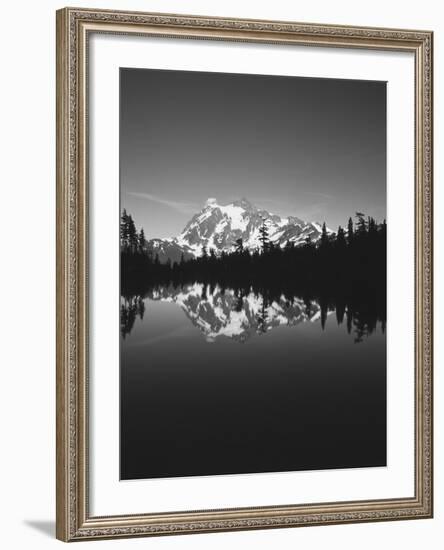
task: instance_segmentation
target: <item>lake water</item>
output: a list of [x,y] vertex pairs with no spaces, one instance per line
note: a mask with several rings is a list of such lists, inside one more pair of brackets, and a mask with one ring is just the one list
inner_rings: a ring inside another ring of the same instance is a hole
[[384,466],[386,462],[386,338],[383,325],[351,313],[284,294],[271,298],[260,294],[195,284],[181,287],[168,286],[149,290],[142,296],[127,296],[121,303],[121,479],[127,479]]

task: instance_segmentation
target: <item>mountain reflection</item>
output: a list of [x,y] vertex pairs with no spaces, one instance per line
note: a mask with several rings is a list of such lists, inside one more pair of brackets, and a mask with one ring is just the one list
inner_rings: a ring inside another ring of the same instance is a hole
[[222,337],[229,338],[241,343],[245,342],[256,335],[262,335],[276,328],[284,326],[290,327],[306,322],[318,322],[325,331],[327,318],[331,316],[339,326],[344,322],[347,332],[353,336],[357,344],[378,329],[385,332],[385,315],[373,308],[360,308],[340,300],[335,301],[304,296],[298,296],[285,292],[249,288],[227,288],[217,285],[196,283],[179,285],[157,285],[149,287],[145,292],[136,295],[128,294],[121,296],[120,315],[120,328],[123,339],[132,332],[137,318],[143,321],[146,305],[149,310],[149,301],[155,301],[175,303],[182,309],[187,317],[203,334],[207,342],[213,342]]

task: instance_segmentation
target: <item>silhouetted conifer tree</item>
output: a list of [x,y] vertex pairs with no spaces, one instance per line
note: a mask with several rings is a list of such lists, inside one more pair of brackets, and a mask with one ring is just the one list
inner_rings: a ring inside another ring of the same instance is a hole
[[140,252],[144,252],[145,248],[145,236],[143,228],[140,231],[138,239],[138,248]]
[[368,223],[367,221],[368,227],[368,231],[369,235],[373,235],[377,232],[375,219],[371,217],[368,217]]
[[345,249],[347,243],[346,242],[344,229],[340,226],[339,225],[338,230],[336,237],[336,242],[337,248],[341,250]]
[[367,228],[364,214],[360,212],[356,212],[357,223],[357,227],[356,232],[359,236],[363,236],[367,231]]
[[262,252],[266,252],[268,248],[270,243],[269,240],[269,236],[268,229],[265,223],[265,219],[263,219],[261,227],[259,229],[259,233],[260,235],[259,240],[261,241],[262,245]]
[[322,231],[320,239],[320,243],[322,247],[325,247],[327,244],[328,246],[328,241],[329,241],[326,227],[326,223],[324,222],[322,226]]
[[351,245],[353,241],[354,235],[353,221],[351,217],[350,217],[348,222],[348,226],[347,235],[348,244]]
[[122,249],[125,249],[129,247],[129,239],[128,224],[129,220],[128,215],[126,211],[126,209],[124,209],[121,217],[120,228],[120,237],[121,245]]
[[127,228],[128,240],[129,246],[132,252],[136,251],[138,247],[138,237],[136,227],[131,215],[128,216]]

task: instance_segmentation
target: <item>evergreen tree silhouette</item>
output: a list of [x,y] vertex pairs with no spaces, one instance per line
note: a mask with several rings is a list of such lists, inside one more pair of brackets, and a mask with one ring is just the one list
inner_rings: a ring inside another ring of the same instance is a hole
[[262,245],[262,249],[263,253],[265,253],[269,247],[270,242],[269,241],[269,236],[268,229],[265,222],[265,218],[263,218],[261,227],[259,229],[259,235],[260,233],[259,240],[261,241]]
[[145,249],[145,236],[143,228],[141,228],[138,239],[138,248],[140,252],[143,252]]
[[328,241],[329,241],[325,222],[323,222],[321,235],[320,240],[321,246],[325,247],[326,246],[328,245]]
[[124,249],[128,248],[129,244],[128,222],[129,221],[128,216],[126,209],[124,209],[121,217],[120,226],[120,238],[121,248]]
[[138,239],[136,227],[131,215],[128,216],[127,227],[128,241],[129,247],[133,253],[136,251],[138,246]]
[[354,234],[353,221],[351,217],[350,217],[348,221],[347,240],[349,245],[351,245],[353,242]]
[[336,235],[336,244],[338,249],[343,250],[345,249],[347,244],[346,242],[344,229],[340,226],[339,225],[338,230],[338,231]]
[[377,230],[376,227],[376,223],[373,217],[368,217],[368,221],[367,223],[368,227],[368,231],[369,235],[373,235],[376,234]]
[[358,235],[362,237],[367,231],[367,226],[365,218],[365,214],[358,212],[357,211],[355,215],[357,219],[357,227],[356,232]]

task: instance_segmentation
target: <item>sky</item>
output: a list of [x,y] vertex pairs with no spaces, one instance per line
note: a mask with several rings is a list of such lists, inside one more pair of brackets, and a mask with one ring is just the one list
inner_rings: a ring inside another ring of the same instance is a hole
[[386,216],[386,86],[384,82],[141,69],[120,69],[120,165],[121,207],[131,214],[138,228],[143,227],[147,238],[164,238],[178,235],[192,216],[203,208],[208,198],[216,198],[221,205],[244,197],[257,206],[282,216],[294,215],[306,221],[324,221],[334,231],[358,211],[382,221]]

